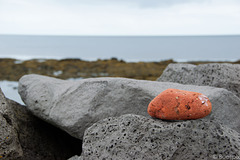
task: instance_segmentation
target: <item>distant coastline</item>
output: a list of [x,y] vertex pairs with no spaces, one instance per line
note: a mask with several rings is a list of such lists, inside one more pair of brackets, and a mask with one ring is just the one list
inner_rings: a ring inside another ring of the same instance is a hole
[[[99,59],[95,61],[86,61],[84,60],[71,58],[58,60],[54,59],[40,59],[22,60],[7,58],[0,58],[0,80],[17,81],[24,75],[29,74],[38,74],[45,75],[62,79],[79,78],[84,78],[107,77],[121,77],[137,79],[146,80],[156,80],[162,73],[169,63],[180,63],[171,59],[162,61],[146,62],[127,62],[121,59],[114,58],[114,57],[110,59]],[[202,61],[180,62],[182,63],[186,63],[198,65],[198,64],[213,63],[225,63],[240,64],[240,60],[232,62],[226,61]]]

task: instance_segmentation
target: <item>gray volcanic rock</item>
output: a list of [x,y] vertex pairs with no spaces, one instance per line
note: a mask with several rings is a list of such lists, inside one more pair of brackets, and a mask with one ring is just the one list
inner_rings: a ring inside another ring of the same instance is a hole
[[8,103],[3,93],[2,92],[1,87],[0,90],[0,134],[0,159],[17,159],[22,156],[23,153],[22,150],[20,143],[19,143],[17,131],[15,129],[16,124],[15,123],[14,114],[11,107]]
[[234,93],[235,94],[239,97],[240,97],[240,65],[238,64],[223,64],[213,63],[211,64],[204,64],[196,66],[197,65],[185,64],[169,64],[162,74],[157,80],[157,81],[166,82],[174,82],[183,84],[204,85],[218,87],[220,88],[224,88]]
[[72,137],[63,131],[51,125],[34,116],[27,110],[26,106],[23,106],[11,100],[6,99],[0,88],[0,123],[1,121],[0,130],[0,159],[13,160],[50,160],[54,159],[59,160],[64,160],[76,154],[81,154],[81,144],[82,142],[78,139]]
[[18,160],[54,160],[52,159],[61,160],[65,160],[70,157],[76,154],[81,154],[81,145],[82,141],[71,136],[65,132],[55,127],[36,117],[29,112],[26,107],[19,104],[13,101],[8,100],[8,104],[12,107],[15,117],[16,128],[18,135],[18,139],[21,145],[23,153],[22,157],[18,158]]
[[78,156],[76,155],[72,157],[67,160],[83,160],[83,157],[82,156]]
[[127,160],[132,159],[157,160],[172,160],[201,159],[210,160],[223,158],[224,159],[229,159],[225,157],[231,156],[236,158],[240,156],[240,134],[237,132],[219,124],[208,120],[206,121],[201,119],[197,120],[178,122],[174,122],[155,120],[142,116],[128,114],[130,115],[124,115],[117,118],[107,118],[96,123],[86,130],[85,134],[84,134],[82,158],[88,160],[109,159],[120,160],[124,159]]
[[89,127],[96,122],[107,117],[118,116],[131,113],[146,116],[148,117],[147,108],[151,100],[163,91],[169,88],[173,88],[203,93],[210,99],[213,109],[211,115],[205,118],[213,119],[218,122],[228,125],[229,127],[240,131],[239,117],[240,111],[240,99],[230,92],[224,89],[202,86],[183,85],[174,83],[163,83],[151,81],[137,80],[122,78],[99,78],[85,79],[73,82],[39,75],[26,75],[21,78],[19,82],[19,92],[23,100],[31,112],[42,119],[64,130],[74,137],[82,139],[85,129]]

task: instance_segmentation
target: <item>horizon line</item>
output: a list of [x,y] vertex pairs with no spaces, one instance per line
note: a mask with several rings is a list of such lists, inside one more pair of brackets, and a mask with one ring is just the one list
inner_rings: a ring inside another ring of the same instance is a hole
[[60,34],[1,34],[0,32],[0,36],[51,36],[68,37],[204,37],[211,36],[215,37],[220,36],[240,36],[240,34],[203,34],[197,35],[199,34],[193,35],[183,35],[185,34],[181,35],[74,35],[68,34],[70,35]]

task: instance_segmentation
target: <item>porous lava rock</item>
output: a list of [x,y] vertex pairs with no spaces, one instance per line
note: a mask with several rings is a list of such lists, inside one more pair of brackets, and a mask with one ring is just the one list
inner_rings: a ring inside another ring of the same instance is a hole
[[155,117],[160,119],[171,120],[180,120],[197,119],[202,118],[206,116],[211,112],[212,108],[212,106],[210,100],[204,95],[200,93],[196,92],[192,92],[183,90],[175,89],[167,89],[159,94],[159,95],[152,100],[148,106],[148,112],[150,116]]
[[240,64],[215,63],[211,63],[209,64],[194,65],[190,64],[169,64],[166,68],[162,74],[157,80],[157,81],[166,82],[174,82],[184,84],[188,84],[206,86],[211,86],[215,87],[224,88],[232,92],[239,97],[240,97]]
[[154,120],[143,116],[129,114],[118,117],[113,117],[107,118],[96,123],[86,130],[85,134],[84,134],[82,158],[87,160],[106,159],[111,159],[118,160],[127,159],[169,160],[204,159],[209,160],[214,159],[218,156],[226,157],[230,155],[236,157],[240,157],[240,135],[237,131],[232,130],[227,127],[211,121],[202,119],[179,122],[180,121],[174,122],[164,121],[157,119]]
[[23,101],[27,107],[33,114],[46,121],[65,131],[76,138],[82,139],[85,129],[89,127],[94,123],[102,119],[109,117],[118,116],[131,113],[148,117],[150,117],[147,111],[148,105],[154,97],[155,97],[163,91],[169,88],[172,88],[197,92],[204,94],[209,98],[212,104],[212,114],[204,118],[213,119],[217,122],[222,123],[233,129],[240,131],[239,117],[240,111],[240,99],[230,92],[224,89],[205,86],[184,85],[175,83],[150,81],[128,79],[126,78],[97,78],[85,79],[77,81],[72,81],[62,80],[45,76],[37,75],[25,75],[20,80],[18,89]]

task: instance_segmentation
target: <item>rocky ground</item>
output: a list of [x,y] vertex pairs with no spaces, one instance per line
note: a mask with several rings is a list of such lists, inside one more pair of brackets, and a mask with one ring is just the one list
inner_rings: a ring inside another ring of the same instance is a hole
[[[64,59],[60,60],[48,59],[37,59],[22,61],[14,59],[0,59],[0,80],[18,81],[23,75],[30,74],[38,74],[45,75],[62,79],[77,78],[81,77],[83,78],[106,77],[121,77],[137,79],[148,80],[156,80],[161,74],[168,64],[173,63],[177,63],[172,60],[169,60],[157,62],[135,62],[130,63],[123,60],[119,60],[115,58],[106,60],[88,61],[84,61],[80,59]],[[201,64],[210,63],[212,62],[187,62],[190,64]],[[240,60],[235,62],[228,62],[226,63],[240,64]]]
[[[20,78],[18,90],[26,106],[23,106],[5,98],[4,94],[0,90],[0,118],[1,122],[0,137],[0,159],[20,159],[29,160],[33,159],[56,160],[68,159],[75,160],[126,159],[169,160],[202,159],[206,160],[225,159],[240,159],[240,107],[239,88],[233,86],[240,86],[240,64],[222,64],[218,63],[212,64],[188,65],[187,64],[169,64],[157,81],[138,80],[125,78],[111,78],[107,77],[83,79],[78,81],[72,81],[57,79],[52,77],[34,74],[24,76]],[[208,97],[212,104],[212,112],[207,116],[201,119],[180,121],[172,120],[162,120],[150,117],[147,112],[147,108],[152,99],[160,93],[168,88],[172,88],[202,93]]]

